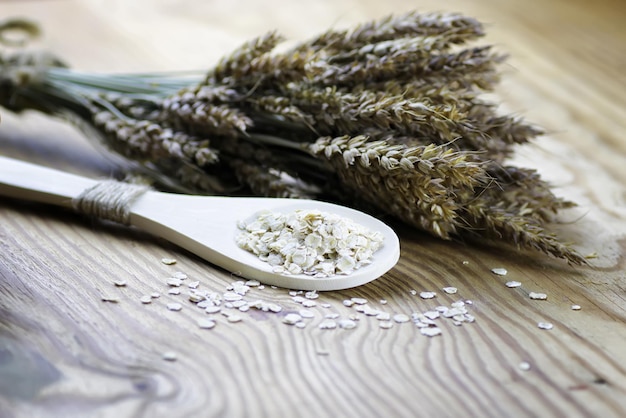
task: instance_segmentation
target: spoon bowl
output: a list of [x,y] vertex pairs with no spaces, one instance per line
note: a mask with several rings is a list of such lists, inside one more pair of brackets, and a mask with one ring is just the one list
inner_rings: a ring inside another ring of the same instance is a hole
[[[246,197],[227,197],[188,195],[148,191],[132,201],[130,208],[130,224],[153,235],[161,237],[236,275],[268,284],[291,289],[324,291],[346,289],[367,283],[381,276],[393,267],[399,259],[400,250],[398,237],[391,228],[379,220],[365,213],[346,207],[316,200]],[[241,232],[238,226],[239,222],[250,219],[263,210],[285,214],[298,210],[313,210],[340,215],[383,235],[383,245],[373,255],[370,263],[350,273],[320,278],[302,274],[283,274],[275,272],[272,266],[237,245],[235,237]],[[68,207],[72,207],[72,200],[99,181],[0,156],[0,194],[12,197]]]

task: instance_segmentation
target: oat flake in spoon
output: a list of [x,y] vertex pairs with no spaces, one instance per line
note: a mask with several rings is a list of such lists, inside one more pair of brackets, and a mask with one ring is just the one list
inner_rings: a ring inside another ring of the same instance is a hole
[[372,255],[383,245],[383,235],[379,232],[373,231],[345,217],[316,210],[297,210],[286,214],[262,210],[254,220],[239,223],[239,227],[242,231],[237,237],[237,245],[242,248],[251,252],[272,266],[274,271],[281,274],[304,274],[322,278],[341,274],[346,275],[371,262]]

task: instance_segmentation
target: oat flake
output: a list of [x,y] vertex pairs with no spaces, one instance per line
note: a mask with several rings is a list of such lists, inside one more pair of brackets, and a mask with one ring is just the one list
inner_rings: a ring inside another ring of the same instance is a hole
[[213,320],[204,318],[200,318],[202,319],[197,320],[197,324],[200,328],[205,329],[211,329],[215,327],[216,326],[216,322]]
[[519,287],[523,284],[522,283],[517,281],[509,281],[505,283],[506,286],[510,288],[514,288]]
[[423,327],[425,328],[420,328],[420,333],[423,335],[430,337],[441,335],[442,333],[441,329],[437,327]]
[[298,314],[292,313],[288,313],[283,319],[283,323],[290,325],[293,325],[301,321],[302,321],[302,317]]
[[314,312],[309,310],[304,309],[299,311],[299,315],[303,318],[312,318],[315,316]]
[[339,327],[343,329],[351,329],[355,328],[357,324],[356,323],[355,321],[348,319],[343,319],[339,321]]
[[179,311],[182,309],[182,305],[179,303],[168,303],[166,306],[168,307],[166,308],[172,311]]
[[410,319],[411,318],[407,315],[405,314],[397,314],[393,315],[393,320],[398,323],[404,323],[409,321]]
[[337,323],[333,320],[329,320],[331,319],[323,321],[319,324],[319,328],[322,329],[334,329],[337,327]]
[[508,271],[504,268],[494,268],[490,270],[493,271],[491,272],[497,275],[502,276],[503,276],[507,275]]
[[228,316],[227,319],[228,322],[234,323],[242,321],[243,318],[240,316],[238,315],[232,314]]
[[180,287],[182,284],[182,280],[180,279],[174,278],[170,278],[167,280],[167,284],[172,287]]
[[382,245],[383,235],[379,232],[370,230],[348,219],[336,215],[314,210],[298,210],[289,214],[273,213],[269,211],[262,211],[255,220],[248,222],[241,222],[239,228],[243,231],[235,238],[239,247],[251,252],[270,265],[274,267],[274,271],[280,274],[304,274],[316,277],[328,277],[340,274],[350,274],[355,270],[370,263],[373,255]]

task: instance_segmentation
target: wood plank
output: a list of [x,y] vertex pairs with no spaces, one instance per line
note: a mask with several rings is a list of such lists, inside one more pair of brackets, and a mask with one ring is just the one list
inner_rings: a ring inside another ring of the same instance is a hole
[[[626,414],[626,259],[626,164],[626,104],[623,48],[626,32],[622,27],[626,6],[615,0],[594,2],[556,0],[448,2],[406,1],[231,2],[105,1],[34,1],[2,3],[2,16],[29,15],[41,22],[47,34],[40,44],[57,52],[78,69],[115,71],[168,70],[206,67],[246,39],[275,28],[293,39],[303,39],[332,26],[343,26],[416,7],[423,10],[459,10],[488,22],[489,40],[512,56],[499,96],[507,110],[517,112],[550,129],[551,134],[520,150],[515,159],[521,164],[537,167],[561,195],[577,200],[582,207],[564,215],[559,231],[576,242],[584,253],[599,252],[593,268],[576,268],[543,256],[460,242],[443,242],[394,223],[402,239],[402,257],[397,267],[373,283],[355,289],[320,294],[303,330],[281,323],[285,314],[303,309],[285,289],[251,288],[245,298],[280,304],[282,312],[223,310],[244,319],[232,324],[222,313],[207,315],[181,295],[168,295],[165,280],[175,271],[184,271],[204,289],[223,294],[237,277],[169,244],[138,231],[91,221],[58,209],[6,199],[0,201],[0,415],[5,416],[426,416],[622,416]],[[2,111],[0,153],[93,176],[116,174],[118,163],[105,157],[73,130],[38,115],[15,116]],[[475,322],[456,325],[449,318],[439,318],[443,335],[426,338],[411,321],[382,330],[379,320],[342,304],[351,297],[367,298],[371,307],[393,314],[422,313],[463,299]],[[319,329],[327,314],[339,314],[335,320],[357,318],[355,329]],[[214,316],[215,329],[199,329],[196,320]],[[547,301],[529,299],[532,291],[547,293]],[[183,306],[180,312],[169,311],[165,304],[178,301]],[[159,292],[150,304],[141,304],[140,296]],[[437,291],[436,299],[421,299],[421,291]],[[494,266],[508,269],[506,277],[492,274]],[[537,322],[552,322],[553,330],[538,329]],[[512,279],[523,284],[514,290],[503,284]],[[171,267],[160,262],[164,256],[178,259]],[[178,354],[175,362],[161,358],[168,351]],[[445,294],[445,286],[458,287],[458,294]],[[126,279],[126,287],[114,287],[115,279]],[[118,303],[102,302],[102,296],[119,298]],[[531,370],[519,368],[526,361]]]

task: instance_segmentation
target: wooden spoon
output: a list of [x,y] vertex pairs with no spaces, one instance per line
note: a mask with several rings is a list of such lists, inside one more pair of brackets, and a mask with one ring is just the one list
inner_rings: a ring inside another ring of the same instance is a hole
[[[392,229],[374,217],[346,207],[319,201],[299,199],[197,196],[147,191],[130,204],[130,224],[154,235],[164,238],[229,271],[248,279],[254,279],[267,284],[293,289],[326,291],[344,289],[368,283],[384,274],[398,262],[400,251],[398,238]],[[306,275],[287,275],[275,273],[272,267],[253,254],[236,246],[235,237],[239,232],[238,221],[250,219],[262,209],[285,214],[299,209],[317,210],[338,215],[349,219],[374,231],[378,231],[384,235],[383,246],[374,253],[371,264],[361,267],[350,274],[316,278]],[[72,208],[72,200],[99,181],[0,156],[0,195]]]

